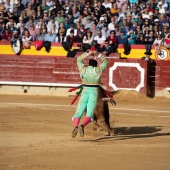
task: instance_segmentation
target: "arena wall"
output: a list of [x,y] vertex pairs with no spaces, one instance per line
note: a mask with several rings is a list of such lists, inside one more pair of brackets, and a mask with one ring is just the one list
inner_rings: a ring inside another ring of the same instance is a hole
[[[75,95],[72,93],[67,93],[68,88],[74,87],[82,83],[77,69],[76,60],[77,56],[82,53],[78,53],[74,58],[68,58],[64,56],[57,57],[45,55],[41,56],[30,55],[8,55],[0,54],[0,86],[1,84],[0,93],[3,94],[19,94],[42,95],[53,95],[64,96]],[[170,97],[169,89],[170,87],[170,61],[165,61],[155,60],[155,67],[151,73],[148,72],[148,62],[138,59],[131,59],[121,58],[119,53],[115,53],[108,57],[109,63],[109,67],[104,73],[102,77],[102,86],[109,90],[119,90],[117,89],[133,90],[137,91],[146,95],[157,96],[163,96]],[[87,65],[88,60],[84,61]]]

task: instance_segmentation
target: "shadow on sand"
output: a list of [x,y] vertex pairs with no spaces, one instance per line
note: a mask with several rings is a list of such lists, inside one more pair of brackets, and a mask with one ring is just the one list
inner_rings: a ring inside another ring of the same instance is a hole
[[92,140],[85,140],[83,141],[98,142],[103,141],[107,140],[106,141],[114,139],[115,140],[124,140],[131,139],[142,138],[146,138],[162,136],[170,136],[170,133],[160,133],[160,131],[161,131],[163,127],[161,126],[146,126],[142,127],[120,127],[112,129],[115,131],[115,136],[106,136],[102,137]]

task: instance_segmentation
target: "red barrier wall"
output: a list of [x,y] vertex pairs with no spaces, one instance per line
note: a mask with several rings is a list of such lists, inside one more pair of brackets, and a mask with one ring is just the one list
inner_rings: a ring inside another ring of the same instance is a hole
[[[27,57],[21,56],[23,57],[17,56],[10,57],[4,56],[6,57],[0,57],[0,82],[2,85],[4,81],[7,84],[12,82],[17,84],[19,82],[28,82],[28,85],[33,82],[38,84],[39,83],[48,83],[51,87],[50,83],[56,83],[60,83],[64,85],[68,85],[72,86],[75,84],[81,84],[81,80],[79,74],[76,63],[76,58],[70,58],[48,57]],[[138,91],[142,93],[147,94],[147,90],[146,86],[147,82],[147,62],[140,60],[132,60],[108,58],[109,62],[109,66],[102,76],[102,85],[105,86],[109,90],[116,90],[120,88],[123,89],[132,89]],[[85,62],[87,65],[88,59]]]

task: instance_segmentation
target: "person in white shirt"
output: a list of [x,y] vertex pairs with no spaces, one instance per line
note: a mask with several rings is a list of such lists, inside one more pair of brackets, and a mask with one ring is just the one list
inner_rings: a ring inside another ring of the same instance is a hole
[[70,31],[73,30],[74,30],[74,36],[77,36],[77,29],[75,29],[75,25],[73,23],[69,29],[67,29],[66,36],[70,35]]
[[100,29],[99,31],[98,29],[97,34],[94,38],[94,40],[96,40],[98,44],[103,45],[105,43],[106,37],[104,35],[103,37]]
[[51,16],[51,18],[47,25],[47,29],[52,30],[52,26],[54,23],[57,30],[59,27],[59,25],[57,21],[56,22],[54,16]]
[[161,35],[162,34],[158,34],[158,35],[153,44],[155,48],[155,52],[158,54],[156,55],[160,55],[161,53],[161,47],[163,43],[163,39]]
[[105,8],[108,8],[108,6],[111,10],[112,6],[112,3],[109,2],[109,0],[105,0],[102,4]]

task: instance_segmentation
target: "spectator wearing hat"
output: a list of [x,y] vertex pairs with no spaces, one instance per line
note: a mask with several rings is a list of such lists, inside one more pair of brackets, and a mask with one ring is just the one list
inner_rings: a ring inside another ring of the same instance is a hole
[[94,38],[94,40],[96,40],[98,44],[103,45],[104,45],[106,38],[107,37],[103,36],[101,30],[99,30],[98,29],[97,34]]
[[47,29],[48,29],[52,30],[52,26],[54,23],[57,30],[59,27],[59,25],[57,21],[56,22],[54,16],[52,16],[51,15],[50,20],[47,25]]
[[158,6],[157,6],[159,9],[159,13],[161,14],[165,14],[165,10],[162,6],[162,2],[158,2]]
[[106,23],[105,22],[101,30],[102,35],[106,37],[107,38],[110,34],[110,30],[108,28],[108,24]]
[[104,17],[101,16],[99,22],[97,24],[96,28],[100,30],[101,30],[104,25],[105,22]]
[[125,16],[122,20],[122,22],[121,20],[118,24],[119,27],[123,29],[123,27],[124,29],[127,23],[127,18]]
[[63,25],[64,23],[64,27],[66,30],[70,28],[71,24],[69,23],[69,19],[66,17],[64,20]]
[[46,10],[44,10],[43,15],[43,20],[47,25],[50,20],[49,13],[47,10]]
[[45,34],[44,41],[55,42],[56,38],[56,34],[52,34],[52,30],[51,29],[47,29],[47,34]]
[[91,28],[91,27],[94,22],[94,21],[91,20],[91,16],[89,14],[86,18],[86,22],[84,26],[85,29],[87,30]]
[[2,41],[10,41],[12,38],[12,33],[8,30],[10,29],[6,28],[5,29],[2,33]]
[[77,42],[77,37],[75,35],[74,30],[70,30],[70,34],[66,36],[66,42],[68,42],[72,44],[76,42]]
[[118,37],[118,44],[127,44],[128,43],[127,36],[125,36],[125,33],[123,29],[120,30],[120,35]]
[[[146,15],[146,11],[151,12],[155,13],[154,12],[154,9],[152,9],[149,1],[147,3],[146,1],[146,6],[142,11],[141,9],[141,13],[145,13]],[[143,16],[143,18],[144,18],[144,17]]]
[[130,30],[127,35],[128,44],[136,44],[136,39],[137,35],[135,34],[134,30]]
[[74,24],[74,20],[73,13],[72,12],[68,12],[68,16],[67,14],[68,18],[68,20],[70,24]]
[[103,54],[104,55],[109,56],[112,52],[113,54],[113,46],[111,45],[110,44],[108,40],[105,40],[105,42],[103,46],[101,47],[101,51]]
[[26,13],[28,17],[34,15],[32,14],[36,11],[33,9],[33,7],[32,3],[28,3],[28,8],[25,9]]
[[40,5],[42,9],[42,11],[46,11],[44,10],[48,11],[50,8],[50,7],[46,5],[46,0],[42,0],[42,4]]
[[112,31],[111,29],[110,34],[107,38],[107,40],[108,40],[110,45],[112,46],[113,50],[113,52],[117,52],[116,51],[118,47],[118,39],[116,35],[116,33],[113,29]]
[[74,33],[74,36],[77,36],[77,29],[76,29],[74,24],[71,24],[70,28],[69,29],[68,28],[66,32],[66,36],[70,35],[70,34],[73,29]]
[[59,32],[57,36],[56,37],[55,43],[56,42],[60,42],[61,43],[66,42],[66,38],[65,33],[61,30],[59,30]]
[[65,17],[61,16],[61,11],[60,10],[56,13],[57,17],[56,15],[55,20],[56,21],[59,23],[64,22],[64,18]]
[[165,2],[165,0],[160,0],[162,3],[162,8],[165,9],[166,12],[168,9],[168,4],[169,3]]

